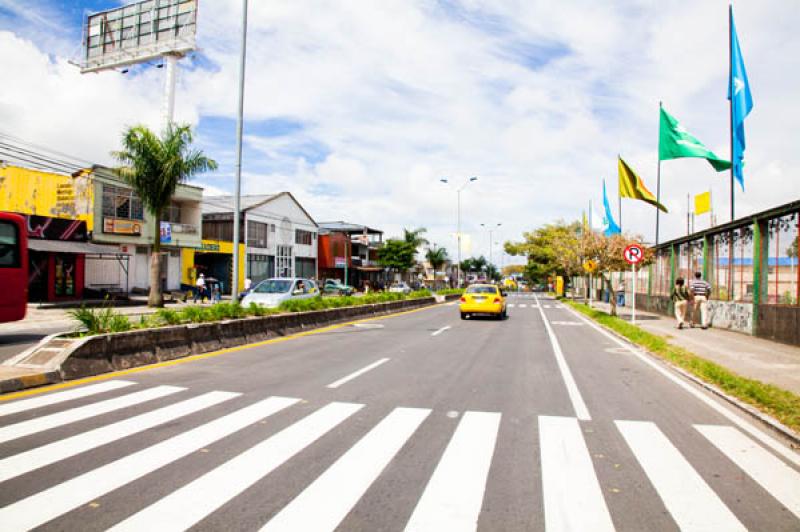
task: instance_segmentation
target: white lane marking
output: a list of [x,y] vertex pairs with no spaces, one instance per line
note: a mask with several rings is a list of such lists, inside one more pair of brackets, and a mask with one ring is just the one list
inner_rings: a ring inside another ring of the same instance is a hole
[[70,390],[7,403],[0,405],[0,416],[4,416],[72,400],[122,388],[136,384],[134,382],[118,380],[111,380],[96,384],[85,386]]
[[651,355],[644,352],[614,335],[567,305],[565,308],[603,335],[634,355],[643,362],[718,413],[794,464],[800,466],[800,455],[785,446],[780,442],[754,426],[705,395],[694,384],[684,380],[670,370],[663,367],[653,359]]
[[185,390],[185,388],[170,386],[158,386],[152,388],[103,401],[24,421],[0,428],[0,443],[8,441],[79,421],[166,396]]
[[574,418],[549,416],[538,416],[545,522],[546,530],[595,531],[613,531],[614,527],[599,484],[578,420]]
[[28,530],[39,526],[61,515],[148,474],[208,445],[240,430],[296,403],[299,399],[276,397],[270,397],[210,422],[88,472],[0,509],[0,522],[5,530]]
[[553,325],[568,326],[581,326],[585,325],[581,322],[569,321],[555,321],[551,322]]
[[441,328],[432,333],[431,336],[437,336],[443,332],[451,328],[452,327],[448,325]]
[[583,420],[591,420],[591,417],[567,363],[564,356],[557,338],[543,310],[539,307],[539,311],[549,337],[554,354],[569,396],[578,419]]
[[410,519],[405,531],[476,530],[481,508],[501,417],[501,413],[481,412],[465,412]]
[[241,395],[240,393],[214,391],[171,405],[61,440],[11,456],[0,461],[0,482],[4,481],[112,442],[215,405]]
[[733,531],[746,529],[655,424],[651,422],[616,420],[616,425],[681,531],[703,531],[718,530]]
[[335,402],[329,404],[260,443],[113,527],[112,531],[169,530],[186,530],[225,504],[362,408],[362,404],[342,403]]
[[796,516],[800,519],[800,474],[781,461],[733,427],[726,426],[694,425],[696,429],[740,468],[744,471]]
[[509,308],[511,308],[515,307],[516,304],[512,303],[510,303],[506,306]]
[[520,309],[521,308],[526,308],[528,304],[522,303],[518,305]]
[[390,360],[389,358],[382,358],[336,381],[326,386],[328,388],[334,389],[350,381]]
[[385,327],[384,324],[370,323],[354,323],[356,324],[352,324],[352,327],[358,328],[371,329],[381,329]]
[[430,413],[430,409],[410,408],[396,408],[351,448],[262,528],[262,531],[287,531],[292,532],[301,530],[334,531],[390,461]]

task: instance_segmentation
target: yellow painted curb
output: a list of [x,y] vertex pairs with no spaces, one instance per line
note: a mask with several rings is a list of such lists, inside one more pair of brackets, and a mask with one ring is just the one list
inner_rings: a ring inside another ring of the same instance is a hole
[[[327,332],[355,324],[391,318],[414,313],[438,307],[438,304],[431,305],[381,316],[364,318],[280,337],[249,344],[245,344],[206,353],[199,354],[139,367],[102,374],[43,387],[0,395],[0,402],[94,382],[123,376],[155,369],[164,368],[244,350]],[[23,377],[27,385],[35,386],[48,383],[45,374],[37,374]]]

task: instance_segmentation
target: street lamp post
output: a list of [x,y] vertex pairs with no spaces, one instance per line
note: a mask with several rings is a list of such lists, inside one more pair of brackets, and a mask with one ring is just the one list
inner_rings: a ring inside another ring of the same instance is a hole
[[[457,265],[457,287],[461,287],[461,272],[460,268],[461,258],[461,208],[460,193],[469,183],[477,180],[477,177],[473,176],[468,178],[457,190]],[[439,180],[443,183],[449,183],[448,178],[442,178]]]
[[489,246],[490,264],[493,264],[493,259],[492,254],[493,250],[492,245],[492,235],[494,231],[502,225],[502,223],[497,223],[493,226],[492,224],[488,225],[481,223],[481,227],[483,227],[488,230],[489,236]]

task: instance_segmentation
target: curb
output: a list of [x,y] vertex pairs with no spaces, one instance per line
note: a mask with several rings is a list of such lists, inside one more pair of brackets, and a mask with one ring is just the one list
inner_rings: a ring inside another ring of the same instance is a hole
[[33,373],[12,378],[0,380],[0,393],[9,393],[35,387],[58,383],[62,381],[58,371],[47,371],[49,372]]
[[681,376],[724,400],[786,438],[791,441],[792,448],[800,451],[800,435],[776,419],[748,404],[728,394],[714,385],[704,381],[698,377],[675,365],[669,361],[641,346],[634,343],[619,333],[577,310],[572,309],[630,346],[644,353]]

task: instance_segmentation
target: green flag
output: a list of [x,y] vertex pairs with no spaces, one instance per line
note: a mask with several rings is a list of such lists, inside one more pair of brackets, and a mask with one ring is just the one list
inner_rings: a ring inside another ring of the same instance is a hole
[[659,160],[666,160],[689,157],[702,158],[706,159],[717,172],[732,168],[730,161],[722,159],[708,149],[696,138],[686,131],[676,118],[672,116],[662,107],[660,111],[659,152]]

